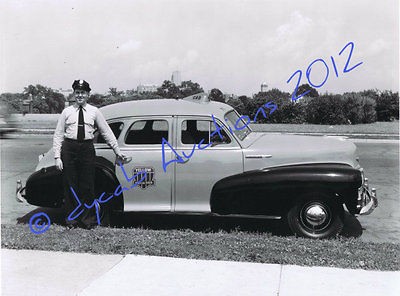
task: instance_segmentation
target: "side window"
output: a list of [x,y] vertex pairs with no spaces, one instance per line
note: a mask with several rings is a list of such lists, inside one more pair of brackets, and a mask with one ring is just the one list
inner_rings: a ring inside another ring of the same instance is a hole
[[[118,139],[124,126],[125,125],[121,122],[112,122],[114,123],[109,123],[109,125],[116,138]],[[93,142],[96,143],[106,143],[106,142],[102,135],[100,134],[99,130],[96,130],[94,134],[94,137]]]
[[133,145],[146,144],[162,144],[162,138],[168,139],[168,122],[165,120],[140,120],[133,123],[130,128],[125,139],[125,143]]
[[[212,135],[212,133],[215,129],[214,125],[211,121],[205,120],[183,120],[181,128],[181,142],[184,144],[198,144],[202,139],[204,144],[208,144],[210,139],[210,130]],[[221,130],[222,139],[216,132],[211,138],[211,142],[221,144],[224,143],[230,143],[231,141],[225,132]]]

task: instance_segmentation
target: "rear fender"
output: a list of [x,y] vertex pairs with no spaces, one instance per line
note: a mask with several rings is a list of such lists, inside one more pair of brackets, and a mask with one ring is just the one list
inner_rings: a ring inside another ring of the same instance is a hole
[[357,202],[357,190],[361,185],[361,172],[348,165],[342,164],[308,164],[302,165],[284,166],[246,172],[222,179],[215,184],[212,191],[210,201],[211,211],[220,214],[241,214],[264,215],[283,215],[295,203],[307,193],[312,193],[323,192],[323,196],[327,196],[335,198],[340,203],[345,203],[351,213]]

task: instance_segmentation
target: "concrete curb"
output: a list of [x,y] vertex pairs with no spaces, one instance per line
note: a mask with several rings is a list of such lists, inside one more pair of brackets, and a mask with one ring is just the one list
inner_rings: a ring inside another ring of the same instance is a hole
[[2,249],[2,295],[80,295],[84,296],[99,295],[223,295],[323,295],[400,295],[400,271],[377,271],[344,269],[325,267],[303,267],[299,266],[242,262],[198,260],[164,257],[129,255],[97,255],[81,253],[50,252],[46,251]]

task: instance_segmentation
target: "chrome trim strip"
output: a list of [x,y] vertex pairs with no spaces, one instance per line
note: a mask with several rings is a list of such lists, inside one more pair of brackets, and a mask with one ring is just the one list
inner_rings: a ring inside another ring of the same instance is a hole
[[252,159],[259,159],[266,158],[270,158],[273,156],[271,155],[245,155],[245,158]]
[[241,218],[245,218],[262,219],[268,219],[279,220],[283,218],[281,216],[263,215],[259,215],[241,214],[232,214],[222,215],[214,213],[212,213],[212,216],[224,217]]

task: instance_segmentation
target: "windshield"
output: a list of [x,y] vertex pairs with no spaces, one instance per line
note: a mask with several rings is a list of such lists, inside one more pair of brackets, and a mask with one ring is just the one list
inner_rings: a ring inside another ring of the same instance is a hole
[[251,121],[248,116],[241,116],[234,110],[232,110],[225,114],[225,120],[229,126],[231,131],[241,140],[243,140],[247,135],[251,133],[251,129],[247,126],[249,125]]

